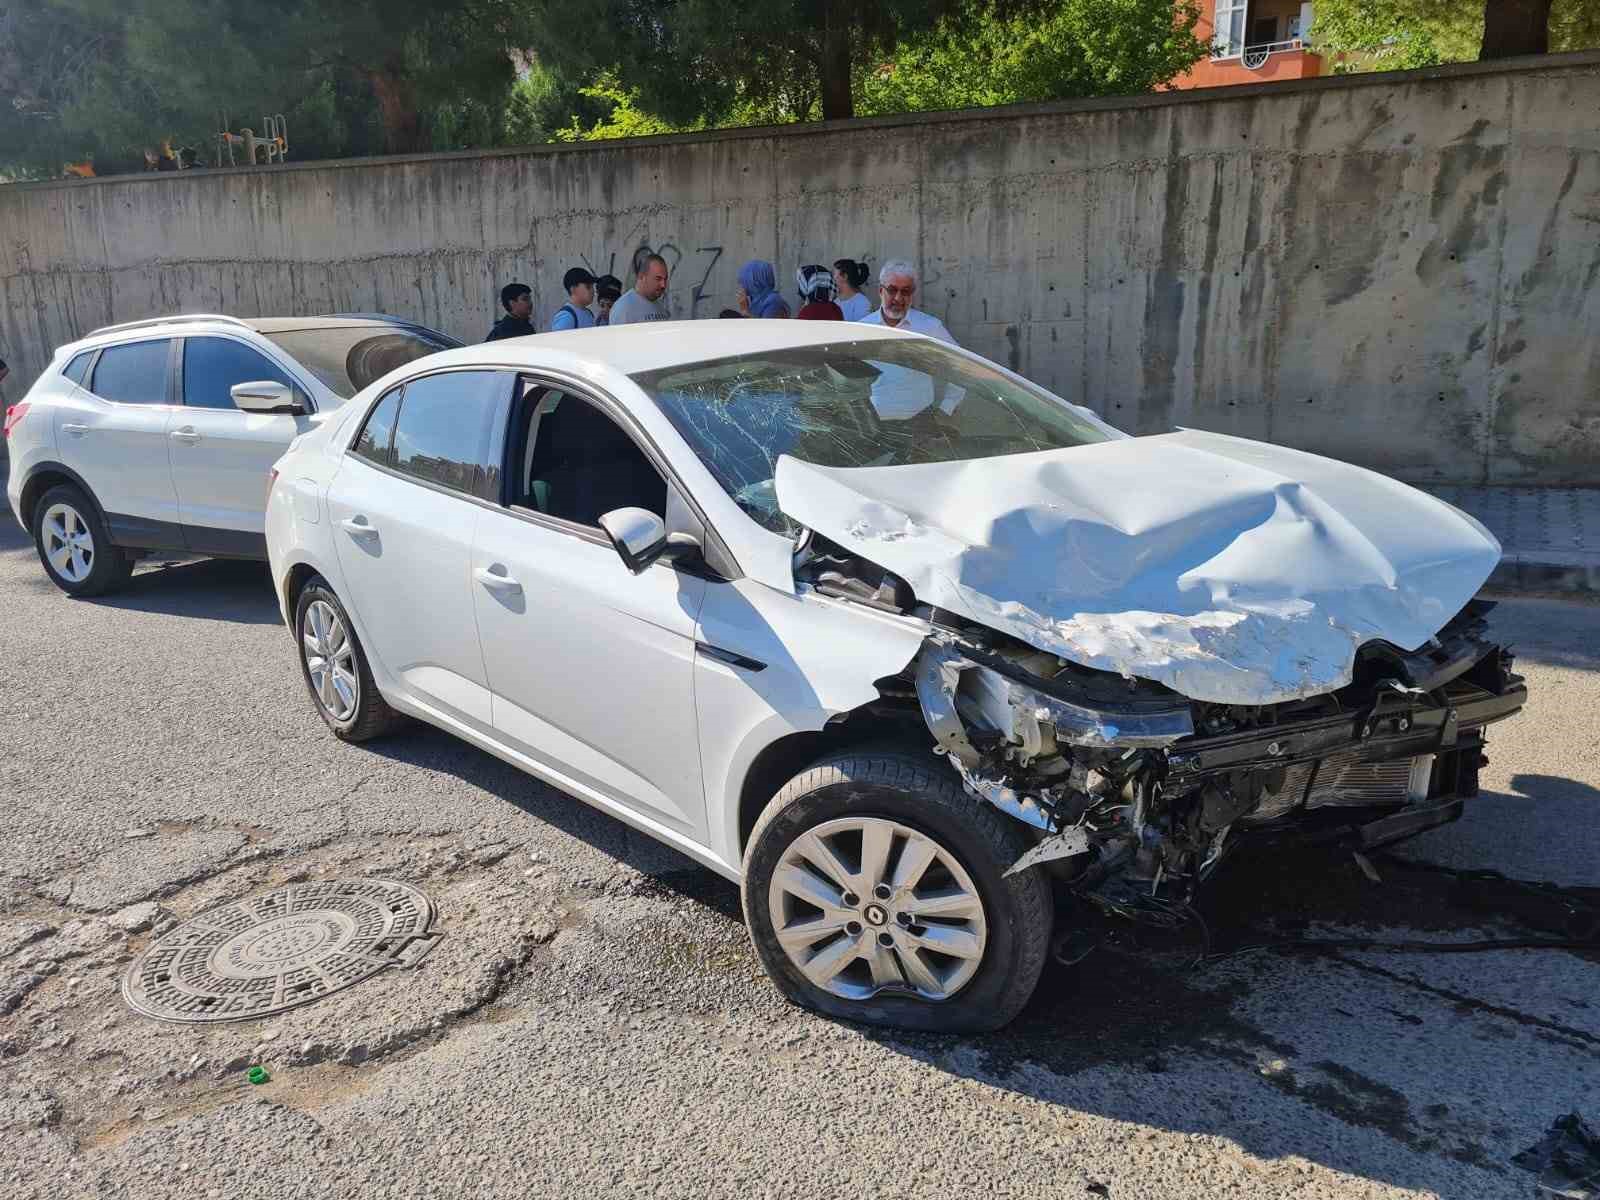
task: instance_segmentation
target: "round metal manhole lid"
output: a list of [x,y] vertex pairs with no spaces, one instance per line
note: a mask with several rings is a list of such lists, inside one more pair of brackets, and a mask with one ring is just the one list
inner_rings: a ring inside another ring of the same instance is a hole
[[123,980],[123,997],[134,1011],[161,1020],[190,1023],[217,1022],[264,1016],[305,1004],[357,983],[389,967],[415,964],[441,936],[431,928],[437,912],[427,895],[403,883],[380,878],[295,884],[208,911],[162,936],[133,962]]

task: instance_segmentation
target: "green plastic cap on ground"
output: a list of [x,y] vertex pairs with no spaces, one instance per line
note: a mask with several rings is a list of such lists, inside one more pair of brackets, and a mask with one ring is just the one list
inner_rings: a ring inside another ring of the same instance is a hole
[[260,1066],[254,1066],[248,1069],[248,1080],[253,1085],[259,1085],[270,1081],[270,1076],[266,1069]]

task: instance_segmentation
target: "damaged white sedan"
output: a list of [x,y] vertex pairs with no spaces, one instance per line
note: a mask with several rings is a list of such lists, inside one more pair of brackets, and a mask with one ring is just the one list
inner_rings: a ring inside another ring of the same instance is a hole
[[313,702],[336,735],[355,741],[391,730],[403,713],[447,729],[658,838],[741,884],[748,927],[763,964],[788,998],[839,1017],[925,1029],[995,1029],[1022,1009],[1037,982],[1060,914],[1084,905],[1153,920],[1181,911],[1233,848],[1261,835],[1331,835],[1358,849],[1384,845],[1458,818],[1476,790],[1487,725],[1517,713],[1526,697],[1475,596],[1498,560],[1499,544],[1471,517],[1389,478],[1297,451],[1194,431],[1136,439],[979,357],[913,334],[817,321],[637,325],[509,340],[434,355],[382,379],[292,448],[276,469],[266,527],[273,574]]

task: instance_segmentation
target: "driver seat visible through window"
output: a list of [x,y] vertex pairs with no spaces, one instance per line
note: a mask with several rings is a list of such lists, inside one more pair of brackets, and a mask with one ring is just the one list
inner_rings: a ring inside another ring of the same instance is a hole
[[607,415],[582,398],[554,389],[530,389],[522,408],[527,429],[523,455],[524,467],[517,503],[536,512],[587,526],[598,526],[600,515],[621,507],[639,507],[665,517],[666,487],[664,478],[632,438]]

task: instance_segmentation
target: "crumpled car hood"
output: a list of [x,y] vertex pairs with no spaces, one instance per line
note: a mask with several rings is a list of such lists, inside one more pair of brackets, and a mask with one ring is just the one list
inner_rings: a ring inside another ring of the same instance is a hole
[[1500,558],[1500,544],[1479,522],[1442,501],[1376,473],[1304,452],[1205,432],[1183,431],[1065,449],[961,462],[830,469],[783,456],[774,477],[778,506],[784,514],[908,581],[919,598],[1085,666],[1156,680],[1195,700],[1262,705],[1325,693],[1349,683],[1358,647],[1379,638],[1410,651],[1426,643],[1482,586]]

